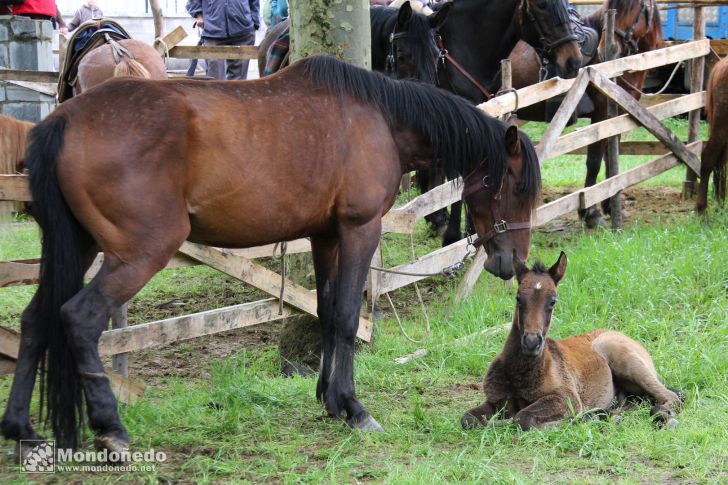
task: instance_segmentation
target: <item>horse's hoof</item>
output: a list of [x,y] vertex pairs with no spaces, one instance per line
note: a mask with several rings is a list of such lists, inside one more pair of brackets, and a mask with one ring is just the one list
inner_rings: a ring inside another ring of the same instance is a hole
[[351,419],[347,420],[347,425],[352,428],[356,428],[362,431],[369,432],[384,432],[383,428],[371,415],[367,414],[365,418],[358,421]]
[[110,453],[114,453],[121,454],[129,451],[129,443],[126,441],[117,437],[109,435],[103,435],[94,437],[94,446],[99,451],[106,449]]
[[679,426],[679,422],[677,419],[673,418],[670,418],[666,421],[665,426],[667,428],[671,428],[673,429],[678,427]]
[[607,224],[603,217],[599,213],[598,215],[587,217],[584,221],[585,227],[588,229],[595,229],[599,227],[605,228]]
[[461,418],[460,422],[463,429],[472,429],[478,426],[480,422],[477,417],[467,411]]

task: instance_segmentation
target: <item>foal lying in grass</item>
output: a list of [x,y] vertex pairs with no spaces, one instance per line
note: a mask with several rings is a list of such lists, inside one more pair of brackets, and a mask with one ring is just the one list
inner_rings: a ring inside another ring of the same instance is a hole
[[462,427],[469,428],[485,423],[502,409],[506,418],[512,418],[525,430],[557,423],[567,416],[572,408],[577,413],[590,410],[606,410],[629,395],[648,397],[654,402],[651,412],[657,421],[672,426],[678,425],[673,415],[681,400],[677,394],[664,386],[658,379],[654,365],[648,353],[640,344],[619,332],[607,330],[596,330],[559,340],[546,337],[551,321],[551,315],[556,301],[557,285],[565,273],[567,261],[566,255],[562,252],[557,262],[549,269],[538,263],[530,270],[514,256],[514,266],[518,283],[517,303],[511,329],[503,350],[490,365],[484,383],[486,402],[466,412],[461,419]]

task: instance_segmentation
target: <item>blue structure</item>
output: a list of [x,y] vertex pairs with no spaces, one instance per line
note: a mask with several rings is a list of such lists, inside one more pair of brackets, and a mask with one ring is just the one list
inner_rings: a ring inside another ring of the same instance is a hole
[[[669,9],[665,10],[664,7],[677,5],[675,4],[660,4],[661,9],[660,13],[663,27],[663,35],[665,40],[692,40],[693,36],[693,26],[694,12],[692,8]],[[704,7],[704,14],[706,18],[706,36],[712,39],[724,39],[728,38],[728,6],[714,7]],[[597,9],[598,5],[580,6],[576,7],[578,12],[584,15],[588,14]]]

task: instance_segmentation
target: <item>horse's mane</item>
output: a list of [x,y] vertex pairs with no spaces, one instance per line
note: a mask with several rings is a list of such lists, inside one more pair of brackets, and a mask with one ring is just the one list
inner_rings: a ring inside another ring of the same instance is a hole
[[[419,75],[419,79],[434,84],[436,77],[436,66],[434,62],[434,42],[432,30],[427,17],[421,13],[413,12],[408,22],[407,35],[404,40],[410,48],[415,66]],[[385,7],[377,7],[370,10],[371,23],[372,29],[385,30],[380,35],[388,36],[392,33],[399,14],[399,9]]]
[[548,274],[548,269],[544,263],[539,260],[537,260],[533,265],[531,269],[531,271],[537,274]]
[[[394,81],[380,74],[349,65],[330,56],[313,56],[299,61],[313,83],[324,86],[341,97],[348,95],[361,102],[373,105],[380,109],[391,125],[398,124],[416,129],[432,146],[434,159],[448,173],[465,174],[477,166],[484,160],[488,161],[486,169],[491,188],[499,188],[507,169],[507,159],[504,141],[507,124],[487,115],[464,99],[429,85],[407,81]],[[540,174],[538,158],[532,144],[525,134],[521,133],[521,147],[524,165],[517,188],[526,195],[532,208],[540,191]]]

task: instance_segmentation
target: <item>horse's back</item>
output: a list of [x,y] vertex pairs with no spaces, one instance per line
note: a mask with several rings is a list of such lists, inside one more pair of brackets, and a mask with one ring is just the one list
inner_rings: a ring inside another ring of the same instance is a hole
[[[166,67],[159,53],[151,46],[141,41],[134,39],[123,39],[117,42],[135,57],[131,58],[124,54],[116,61],[110,44],[104,44],[88,52],[80,61],[78,67],[78,82],[79,92],[83,92],[99,84],[116,76],[117,65],[128,65],[132,63],[139,63],[149,75],[138,75],[134,77],[143,77],[151,79],[167,79]],[[125,71],[132,75],[140,70],[128,69]]]

